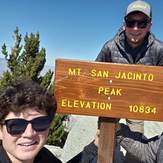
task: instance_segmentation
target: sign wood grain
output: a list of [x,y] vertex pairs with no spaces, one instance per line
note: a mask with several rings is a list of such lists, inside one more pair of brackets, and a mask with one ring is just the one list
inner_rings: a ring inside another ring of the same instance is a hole
[[86,115],[108,117],[121,118],[126,118],[147,120],[151,120],[162,121],[163,119],[163,67],[159,66],[151,66],[137,65],[93,62],[74,60],[61,59],[57,59],[55,66],[55,95],[57,99],[58,110],[57,111],[58,113]]

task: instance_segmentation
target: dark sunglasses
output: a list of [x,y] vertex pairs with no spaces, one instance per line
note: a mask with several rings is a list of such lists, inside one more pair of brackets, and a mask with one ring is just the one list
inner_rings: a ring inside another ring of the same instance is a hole
[[142,29],[147,27],[147,26],[150,21],[151,20],[146,19],[142,20],[134,20],[125,18],[125,22],[127,27],[130,28],[134,28],[136,25],[138,28],[142,28]]
[[39,132],[47,130],[49,128],[51,123],[51,119],[47,116],[43,116],[36,118],[29,121],[24,119],[19,118],[17,119],[8,119],[6,120],[1,124],[6,125],[7,131],[9,134],[13,135],[22,134],[25,130],[28,124],[30,123],[32,124],[32,128],[37,132]]

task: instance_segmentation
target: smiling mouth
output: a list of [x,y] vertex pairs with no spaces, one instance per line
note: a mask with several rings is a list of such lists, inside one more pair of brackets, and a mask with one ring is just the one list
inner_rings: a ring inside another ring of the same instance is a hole
[[133,38],[131,39],[133,43],[137,43],[138,41],[138,39],[135,39]]
[[141,35],[141,33],[133,33],[135,34],[131,33],[130,32],[131,36],[136,37]]
[[18,144],[21,146],[27,147],[32,146],[38,144],[37,141],[32,141],[34,142],[24,143]]

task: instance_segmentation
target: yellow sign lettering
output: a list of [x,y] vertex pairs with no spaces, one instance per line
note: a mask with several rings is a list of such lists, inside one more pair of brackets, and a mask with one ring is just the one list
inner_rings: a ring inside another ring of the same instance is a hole
[[75,76],[79,76],[81,71],[81,69],[79,68],[69,68],[68,71],[68,75]]
[[102,70],[98,70],[98,72],[96,69],[92,69],[90,72],[90,76],[93,77],[106,78],[110,77],[109,76],[109,71]]
[[113,96],[111,95],[116,96],[122,96],[122,89],[118,88],[102,87],[99,87],[98,90],[98,94],[103,94],[109,96]]
[[153,81],[154,79],[154,75],[152,74],[142,73],[138,72],[134,73],[136,72],[118,72],[115,76],[116,79],[123,79],[127,80],[125,79],[130,80],[138,80],[149,81]]
[[62,99],[61,102],[61,107],[66,108],[71,108],[86,109],[90,109],[105,110],[111,110],[112,105],[111,104],[111,103],[100,102],[92,101],[80,100],[76,99],[74,100]]

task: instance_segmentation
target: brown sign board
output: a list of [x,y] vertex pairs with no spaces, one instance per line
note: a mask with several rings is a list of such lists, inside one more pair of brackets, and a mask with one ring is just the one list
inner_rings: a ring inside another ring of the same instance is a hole
[[148,120],[163,121],[163,67],[159,66],[146,66],[142,65],[120,64],[113,63],[95,62],[84,61],[63,59],[57,59],[55,66],[55,94],[57,101],[58,108],[57,111],[59,113],[70,114],[74,114],[96,116],[108,117],[121,118],[126,118]]

